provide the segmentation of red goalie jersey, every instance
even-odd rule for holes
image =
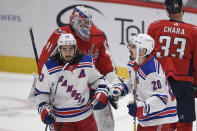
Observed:
[[[196,86],[197,84],[197,27],[191,24],[181,22],[172,20],[162,20],[151,23],[148,30],[148,34],[152,36],[154,38],[155,42],[155,48],[153,52],[153,55],[158,59],[162,66],[165,72],[167,77],[171,76],[176,80],[193,82]]]
[[[90,33],[91,34],[89,40],[90,41],[85,41],[79,38],[74,31],[73,31],[71,26],[70,25],[66,25],[66,26],[61,27],[54,31],[52,35],[50,37],[47,43],[44,47],[41,53],[40,58],[38,63],[39,73],[40,73],[44,64],[49,57],[55,53],[55,51],[58,39],[61,33],[71,33],[75,38],[77,42],[77,47],[80,53],[85,54],[91,55],[94,61],[94,64],[101,74],[105,75],[110,72],[113,72],[115,68],[114,68],[112,63],[111,56],[109,53],[109,49],[108,44],[106,40],[105,34],[101,31],[94,25],[91,26]]]

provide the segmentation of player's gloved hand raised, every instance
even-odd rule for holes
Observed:
[[[126,86],[126,85],[122,83],[117,83],[119,84],[114,84],[110,89],[110,91],[108,95],[108,99],[110,103],[112,106],[113,107],[116,109],[118,108],[118,101],[120,96],[126,96],[124,95],[128,93],[128,89],[125,90],[125,88],[128,88],[124,86]]]
[[[47,102],[43,102],[39,104],[38,112],[40,113],[42,122],[44,122],[46,124],[51,124],[55,122],[55,116],[53,115],[51,110],[49,104],[45,103]]]
[[[147,116],[149,113],[150,109],[150,105],[145,102],[139,101],[135,103],[132,101],[128,103],[130,104],[127,105],[129,112],[127,113],[130,113],[128,114],[134,117]]]
[[[108,102],[107,96],[109,91],[108,87],[105,85],[99,85],[97,89],[96,90],[95,95],[93,96],[91,104],[94,110],[98,110],[103,109],[107,106]]]

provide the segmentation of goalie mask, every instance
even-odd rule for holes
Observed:
[[[134,36],[133,36],[129,42],[128,45],[129,48],[131,45],[132,44],[136,46],[136,58],[133,60],[138,64],[139,57],[143,57],[148,55],[153,51],[154,47],[154,41],[152,37],[146,34],[138,34]],[[140,51],[141,53],[142,49],[146,49],[146,53],[144,55],[140,56]]]
[[[78,6],[76,7],[75,7],[73,11],[71,16],[70,17],[70,23],[74,30],[77,35],[82,39],[86,41],[88,41],[90,36],[90,29],[92,25],[92,16],[90,12],[89,13],[88,9],[83,6]]]
[[[71,63],[74,59],[76,54],[77,48],[76,41],[72,34],[70,33],[64,33],[60,35],[58,40],[57,43],[57,48],[60,55],[60,57],[64,63]],[[72,57],[71,60],[65,60],[64,56],[61,51],[61,47],[65,45],[69,46],[67,45],[73,45],[74,49],[74,51],[73,56],[66,56],[68,57]]]

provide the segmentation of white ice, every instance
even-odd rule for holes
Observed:
[[[41,121],[36,108],[33,107],[31,103],[27,101],[28,96],[33,80],[33,75],[20,74],[10,73],[0,72],[0,125],[0,131],[44,131],[45,127],[45,126]],[[125,97],[127,98],[122,99],[119,103],[119,109],[117,110],[113,110],[114,117],[115,121],[115,131],[129,131],[133,130],[133,119],[132,117],[128,115],[128,112],[126,106],[130,98],[130,96]],[[196,131],[196,122],[194,122],[193,131]]]

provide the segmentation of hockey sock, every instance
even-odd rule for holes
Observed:
[[[178,122],[177,125],[177,131],[192,131],[192,129],[193,123],[188,123]]]

